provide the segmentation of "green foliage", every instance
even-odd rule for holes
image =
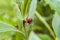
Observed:
[[[52,39],[49,35],[45,34],[38,34],[39,37],[43,40],[52,40]]]
[[[53,9],[60,14],[60,10],[59,12],[60,8],[60,0],[46,0],[46,3],[50,5],[52,9]]]
[[[37,0],[32,0],[30,7],[28,18],[29,17],[33,19],[35,15],[36,8],[37,4]]]
[[[31,32],[28,40],[42,40],[38,37],[37,37],[36,33],[35,35],[34,32]]]
[[[0,32],[0,40],[12,40],[12,35],[14,35],[14,32]]]
[[[20,32],[19,30],[18,30],[14,26],[1,22],[0,22],[0,27],[1,29],[0,29],[0,32],[9,32],[9,31],[13,31],[13,32]],[[21,32],[22,33],[22,32]]]
[[[0,0],[0,40],[60,40],[59,37],[60,39],[60,30],[59,32],[60,24],[60,4],[59,6],[60,2],[59,0]],[[32,18],[32,22],[30,23],[27,22],[27,18],[30,18],[28,17]],[[15,28],[16,24],[18,27],[19,28]],[[23,22],[24,19],[25,22]],[[36,29],[37,31],[38,32],[35,31]],[[53,17],[53,21],[52,19]],[[43,34],[44,32],[44,36]]]
[[[60,30],[59,32],[60,28],[59,30],[60,26],[60,15],[58,15],[57,11],[54,15],[52,23],[53,28],[55,33],[58,38],[60,38]]]

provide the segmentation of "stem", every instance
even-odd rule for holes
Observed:
[[[39,19],[39,20],[43,21],[42,22],[46,27],[46,29],[47,27],[49,31],[55,40],[55,36],[53,31],[50,27],[48,23],[44,20],[42,16],[36,11],[35,13],[36,15]]]
[[[24,27],[25,39],[26,40],[28,40],[28,31],[26,29],[26,24],[24,24],[23,27]]]
[[[22,26],[24,27],[25,39],[26,40],[27,40],[27,33],[25,24]]]
[[[26,34],[25,39],[28,40],[28,33],[25,29],[25,36]]]

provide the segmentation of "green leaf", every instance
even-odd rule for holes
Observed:
[[[46,0],[47,3],[50,4],[51,8],[58,12],[59,13],[60,13],[59,9],[60,11],[60,0]]]
[[[19,33],[16,33],[13,38],[12,40],[24,40],[24,36]]]
[[[38,34],[39,37],[43,40],[53,40],[49,35],[45,34]]]
[[[58,15],[57,11],[54,15],[52,22],[52,24],[54,31],[56,35],[56,36],[60,38],[60,15]]]
[[[12,0],[0,0],[0,20],[13,25],[16,25],[17,21],[16,13],[15,13],[13,9],[14,7],[15,0],[14,1]]]
[[[31,32],[29,38],[29,40],[42,40],[38,37],[37,36],[34,32]]]
[[[0,40],[12,40],[12,36],[16,33],[14,32],[3,32],[1,33],[0,34]]]
[[[15,4],[15,5],[14,9],[18,18],[18,19],[22,20],[22,17],[21,12],[18,6],[18,4]]]
[[[28,0],[22,0],[23,2],[21,5],[21,10],[23,18],[25,18],[27,13],[27,10],[28,6],[27,8]]]
[[[13,26],[2,22],[0,22],[0,32],[18,32],[24,35],[23,32],[22,32],[18,30]]]
[[[29,12],[28,17],[33,18],[34,18],[35,13],[37,4],[37,0],[32,0],[32,3],[31,1]]]

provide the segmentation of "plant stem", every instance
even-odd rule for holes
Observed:
[[[46,29],[47,27],[49,31],[55,40],[55,36],[53,31],[50,27],[48,23],[44,20],[42,16],[36,11],[35,13],[36,15],[39,19],[39,20],[43,21],[42,22],[46,27]]]
[[[24,30],[25,36],[25,40],[28,40],[28,32],[26,28],[27,27],[25,23],[23,26],[24,26]]]

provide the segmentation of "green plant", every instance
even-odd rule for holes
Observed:
[[[60,26],[60,1],[58,0],[0,0],[0,40],[60,40],[60,30],[59,32],[60,28],[59,30]]]

